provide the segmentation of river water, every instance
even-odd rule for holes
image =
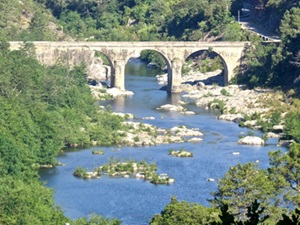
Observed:
[[[156,82],[155,76],[158,71],[146,69],[146,65],[138,61],[132,61],[126,65],[126,79],[125,83],[126,89],[135,93],[132,97],[120,98],[111,101],[99,103],[105,105],[110,104],[115,112],[132,113],[136,116],[135,121],[149,123],[164,128],[169,128],[180,125],[184,125],[190,128],[199,128],[204,135],[202,142],[196,144],[190,143],[171,144],[147,147],[100,147],[105,151],[105,155],[93,155],[91,150],[100,149],[99,147],[69,151],[57,157],[57,160],[67,165],[51,169],[43,169],[40,173],[42,180],[47,182],[47,186],[53,188],[55,192],[54,196],[57,205],[61,206],[67,216],[72,218],[85,217],[93,213],[99,214],[104,216],[117,218],[123,221],[122,225],[141,225],[148,224],[153,215],[160,213],[170,201],[172,196],[177,196],[177,200],[185,200],[189,202],[196,202],[209,207],[207,199],[211,198],[210,192],[217,190],[217,179],[222,177],[229,167],[241,163],[259,161],[260,168],[268,167],[268,151],[280,149],[276,145],[277,140],[269,139],[266,146],[260,147],[237,145],[240,133],[246,134],[250,131],[246,128],[241,128],[235,123],[216,120],[217,113],[200,108],[188,103],[188,109],[196,112],[196,115],[187,116],[174,112],[163,112],[155,109],[163,104],[175,103],[181,99],[181,95],[170,95],[163,91],[159,90],[160,86]],[[76,167],[80,166],[91,169],[108,162],[111,157],[118,159],[134,159],[157,163],[158,173],[167,173],[170,177],[175,178],[176,182],[170,185],[154,185],[139,179],[111,178],[103,175],[100,179],[86,180],[75,178],[72,174]],[[177,150],[182,147],[193,153],[194,158],[178,158],[169,156],[167,151],[171,148]],[[141,118],[154,116],[156,120],[145,120]],[[213,178],[216,182],[208,182],[208,178]],[[261,136],[260,131],[254,131],[255,134]],[[232,153],[239,152],[238,156]]]

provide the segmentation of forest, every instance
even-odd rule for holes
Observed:
[[[252,43],[245,51],[243,62],[237,77],[232,83],[245,84],[250,88],[267,87],[282,90],[289,98],[290,108],[285,119],[285,131],[286,137],[295,141],[286,155],[277,150],[269,153],[269,169],[263,170],[250,163],[243,165],[239,164],[229,169],[219,183],[217,191],[211,193],[210,208],[193,203],[179,202],[175,196],[162,212],[151,219],[151,225],[201,224],[278,224],[300,224],[299,200],[300,117],[299,85],[300,79],[300,0],[258,0],[248,1],[254,8],[253,14],[258,22],[279,34],[281,43],[266,44],[257,37],[241,30],[235,19],[243,4],[242,0],[104,0],[14,0],[8,1],[0,0],[0,155],[0,224],[64,224],[68,222],[77,225],[93,224],[108,225],[120,225],[121,221],[96,215],[71,221],[55,203],[53,197],[53,190],[49,189],[39,180],[38,169],[44,166],[56,166],[55,157],[66,148],[76,145],[87,146],[96,140],[99,145],[117,145],[119,140],[119,134],[114,131],[124,129],[121,125],[123,118],[113,115],[109,108],[101,110],[95,103],[86,84],[86,73],[84,65],[79,65],[71,69],[59,64],[52,66],[41,65],[34,57],[34,49],[30,41],[158,41],[248,41]],[[24,41],[23,49],[16,51],[10,51],[8,42],[13,40]]]

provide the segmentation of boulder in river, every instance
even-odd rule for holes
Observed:
[[[248,136],[241,138],[238,142],[238,144],[251,145],[264,145],[264,140],[262,138],[254,136]]]
[[[178,106],[170,104],[165,104],[167,105],[163,105],[156,109],[159,109],[157,110],[171,111],[175,111],[179,112],[184,110],[184,108],[182,106],[178,105]]]

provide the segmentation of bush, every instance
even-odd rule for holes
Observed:
[[[287,114],[285,118],[285,131],[284,129],[287,138],[292,139],[299,143],[300,141],[300,112],[291,112]]]
[[[226,112],[225,111],[225,104],[223,100],[218,99],[214,99],[214,100],[208,103],[208,107],[212,109],[216,109],[220,111],[222,113]]]
[[[227,90],[223,88],[222,90],[221,88],[221,94],[225,96],[230,96],[230,94]]]
[[[87,171],[89,171],[85,168],[83,168],[79,166],[80,167],[77,167],[73,173],[73,175],[79,177],[83,178],[87,177]]]

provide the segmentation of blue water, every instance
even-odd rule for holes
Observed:
[[[189,109],[195,111],[196,115],[187,116],[174,112],[163,112],[155,109],[163,104],[174,103],[181,99],[180,95],[169,95],[165,92],[160,90],[154,76],[149,70],[145,70],[149,76],[138,72],[142,70],[133,69],[141,66],[141,62],[132,62],[127,66],[126,83],[126,89],[135,92],[134,96],[125,98],[118,98],[112,101],[100,103],[105,105],[110,104],[115,112],[133,113],[136,117],[135,121],[140,121],[148,123],[164,128],[170,128],[174,126],[183,125],[192,128],[199,128],[204,135],[202,142],[196,144],[190,143],[171,144],[147,147],[95,147],[67,152],[57,157],[57,160],[67,165],[65,166],[41,171],[41,179],[47,182],[47,186],[55,190],[55,201],[65,211],[65,215],[72,218],[85,217],[93,213],[100,214],[107,217],[113,217],[122,220],[124,225],[141,225],[148,224],[153,215],[161,212],[170,201],[172,196],[177,196],[177,200],[185,200],[209,206],[207,199],[211,198],[210,192],[215,191],[217,187],[217,182],[207,182],[208,178],[218,179],[222,177],[229,167],[241,163],[259,161],[259,166],[265,169],[268,165],[268,151],[280,149],[276,145],[276,140],[271,138],[266,146],[260,147],[238,145],[239,134],[243,132],[247,134],[248,129],[239,127],[235,123],[216,120],[218,113],[199,108],[192,104],[187,105]],[[91,169],[108,162],[111,157],[119,159],[129,159],[144,160],[157,163],[159,173],[166,173],[176,180],[175,184],[167,185],[154,185],[139,179],[131,178],[111,178],[106,176],[93,180],[84,180],[75,178],[72,174],[76,167],[80,166]],[[169,156],[167,151],[171,148],[178,149],[182,147],[193,153],[194,158],[178,158]],[[92,150],[101,148],[105,151],[105,155],[93,155]],[[156,120],[141,120],[144,117],[154,116]],[[240,155],[233,155],[232,152],[240,152]],[[255,131],[260,137],[261,132]]]

